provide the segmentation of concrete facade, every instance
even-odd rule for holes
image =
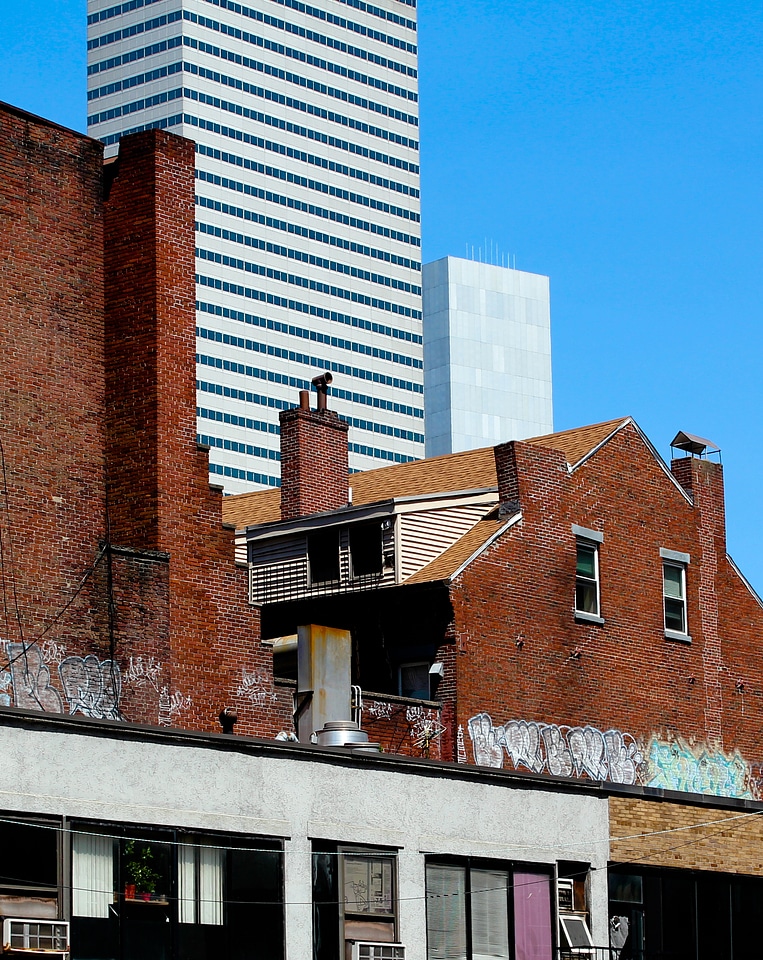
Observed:
[[[609,845],[607,798],[594,792],[527,782],[507,774],[491,774],[381,756],[361,757],[309,746],[260,743],[239,738],[207,737],[105,725],[39,719],[31,724],[8,715],[0,728],[0,749],[4,758],[3,809],[30,815],[109,823],[167,826],[244,835],[255,845],[257,836],[283,842],[286,957],[295,960],[313,955],[312,852],[316,842],[327,841],[395,851],[399,899],[398,937],[412,959],[425,957],[426,929],[425,862],[450,857],[501,863],[532,864],[554,875],[558,861],[577,861],[588,886],[588,904],[596,943],[607,942],[606,867]],[[92,770],[108,771],[108,776],[91,777]]]
[[[468,260],[449,257],[423,265],[426,456],[436,456],[551,432],[553,428],[549,285],[548,277]]]
[[[415,5],[393,0],[366,6],[331,0],[318,7],[257,0],[251,6],[210,0],[144,0],[114,4],[111,0],[88,0],[88,132],[115,153],[124,134],[159,127],[196,141],[197,429],[200,441],[211,446],[210,473],[229,493],[276,485],[279,477],[278,412],[289,407],[295,389],[309,389],[313,376],[329,369],[338,378],[332,404],[352,427],[350,461],[355,470],[417,458],[424,454],[417,41]]]

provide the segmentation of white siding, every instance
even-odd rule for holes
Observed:
[[[462,536],[483,517],[489,507],[484,504],[452,507],[401,515],[399,519],[400,529],[401,561],[401,582],[405,580],[442,553]]]

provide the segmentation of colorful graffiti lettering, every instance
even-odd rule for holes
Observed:
[[[739,798],[754,798],[757,784],[751,774],[751,769],[738,751],[728,754],[712,750],[702,743],[692,746],[682,739],[677,739],[670,742],[663,742],[654,737],[650,741],[648,749],[649,778],[648,785],[672,790]]]
[[[650,787],[710,795],[757,799],[763,795],[763,770],[748,763],[737,750],[728,754],[702,743],[692,745],[680,738],[664,741],[653,735],[645,749],[631,734],[615,729],[603,731],[589,725],[573,727],[514,719],[496,728],[489,714],[480,713],[467,722],[476,764],[499,768],[504,765],[504,756],[508,757],[514,769],[523,768],[533,772],[626,784],[641,783]]]

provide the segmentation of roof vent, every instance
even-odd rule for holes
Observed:
[[[705,458],[716,455],[720,463],[720,448],[709,440],[680,430],[671,442],[671,451],[680,450],[694,457]]]
[[[367,733],[359,729],[354,721],[339,720],[341,721],[327,721],[322,729],[316,732],[316,741],[319,746],[348,747],[354,752],[370,752],[375,753],[380,751],[380,744],[369,742]]]

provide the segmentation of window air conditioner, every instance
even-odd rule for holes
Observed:
[[[69,958],[69,923],[65,921],[4,918],[3,923],[3,954],[13,956],[25,956],[29,957],[39,955]]]
[[[401,944],[388,943],[384,942],[354,941],[352,949],[352,960],[405,960],[405,947]]]

